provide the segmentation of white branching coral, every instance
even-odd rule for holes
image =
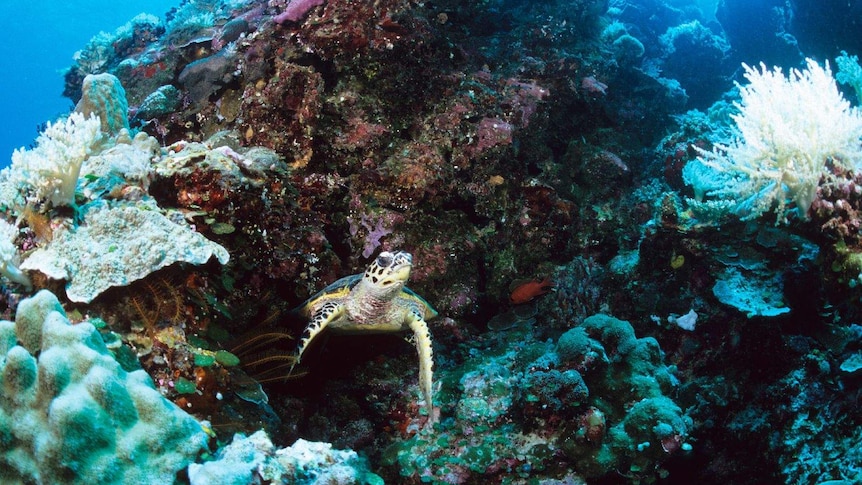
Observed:
[[[692,186],[698,199],[705,196],[710,207],[733,211],[744,220],[753,219],[773,210],[782,222],[792,210],[805,219],[821,178],[831,176],[830,165],[849,170],[855,169],[862,158],[862,115],[845,100],[838,89],[828,65],[822,67],[809,58],[805,70],[792,69],[786,78],[779,67],[769,71],[762,63],[759,70],[743,64],[748,85],[738,85],[741,100],[734,104],[739,112],[731,117],[736,124],[733,138],[726,144],[717,143],[711,152],[698,149],[701,156],[686,166],[683,173],[686,183]]]
[[[13,153],[11,166],[0,172],[0,202],[8,206],[18,207],[35,202],[49,202],[54,206],[74,206],[75,191],[82,164],[89,156],[94,146],[101,139],[100,122],[98,117],[85,118],[81,113],[73,113],[64,120],[49,124],[36,140],[37,146],[32,149],[18,149]]]
[[[0,275],[13,282],[21,285],[28,289],[32,287],[31,283],[27,275],[20,270],[18,266],[19,262],[19,257],[17,249],[14,242],[18,235],[18,227],[0,218]]]

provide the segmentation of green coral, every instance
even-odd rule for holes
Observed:
[[[851,56],[845,51],[841,51],[841,55],[836,58],[836,64],[838,68],[835,78],[839,83],[846,84],[853,88],[856,94],[857,100],[862,100],[862,66],[860,66],[856,55]]]
[[[176,474],[190,463],[207,445],[207,436],[196,420],[168,401],[155,388],[145,371],[125,372],[112,356],[94,326],[87,321],[71,326],[56,296],[44,290],[19,304],[15,322],[0,321],[0,482],[71,484],[98,483],[173,483]]]
[[[525,394],[525,401],[533,402],[556,413],[564,413],[570,409],[575,409],[587,400],[589,391],[580,373],[571,369],[562,371],[555,369],[543,368],[533,365],[537,369],[525,374],[522,384]]]
[[[669,453],[681,448],[692,425],[691,421],[667,395],[676,386],[676,379],[662,361],[662,354],[657,342],[652,337],[636,338],[630,323],[606,315],[595,315],[586,319],[580,326],[564,334],[558,342],[583,341],[582,331],[593,341],[593,351],[599,351],[610,364],[587,373],[585,379],[593,394],[601,397],[593,403],[606,416],[609,429],[599,444],[584,439],[582,425],[571,422],[563,432],[560,441],[562,449],[569,458],[580,464],[578,469],[587,476],[600,476],[615,470],[636,474],[646,473],[666,458]]]
[[[96,116],[100,119],[102,133],[111,136],[116,136],[122,129],[129,130],[128,113],[128,104],[125,91],[118,78],[108,72],[99,74],[89,74],[84,78],[82,86],[82,96],[76,106],[75,111],[81,113],[86,117]]]
[[[592,349],[592,341],[588,336],[583,327],[575,327],[562,335],[557,341],[556,350],[560,358],[565,361],[572,361],[586,356]]]
[[[510,370],[505,366],[491,364],[479,370],[466,373],[461,379],[463,393],[456,409],[456,413],[460,420],[484,424],[489,424],[495,422],[509,411],[513,402],[513,389],[516,382]]]
[[[556,478],[554,463],[563,454],[582,477],[601,477],[619,470],[647,480],[670,454],[688,447],[685,441],[693,423],[668,396],[675,389],[676,379],[663,361],[663,355],[655,338],[637,338],[630,323],[605,315],[593,315],[555,341],[537,342],[523,326],[507,330],[506,339],[470,359],[453,374],[462,376],[456,381],[461,393],[451,393],[446,388],[452,377],[442,376],[445,391],[439,394],[442,407],[455,406],[455,418],[442,421],[433,434],[418,434],[392,444],[384,453],[384,466],[395,468],[400,478],[430,483],[496,482],[502,480]],[[548,422],[565,423],[558,427],[547,427]]]

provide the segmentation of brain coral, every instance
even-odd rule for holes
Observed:
[[[15,323],[0,320],[0,483],[173,483],[177,472],[187,466],[206,445],[207,438],[198,422],[159,394],[144,371],[125,372],[111,355],[94,326],[87,322],[71,325],[56,296],[44,290],[19,305]]]

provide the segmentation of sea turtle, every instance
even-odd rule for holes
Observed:
[[[311,297],[297,309],[298,313],[309,320],[296,355],[297,364],[311,341],[325,329],[340,333],[387,333],[412,331],[419,359],[419,386],[424,398],[430,425],[434,420],[432,393],[432,370],[433,364],[431,338],[426,322],[438,315],[429,303],[405,286],[412,268],[412,254],[403,251],[393,252],[384,251],[367,267],[364,273],[341,278]]]

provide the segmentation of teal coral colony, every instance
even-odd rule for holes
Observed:
[[[0,345],[3,398],[0,402],[0,459],[3,465],[0,477],[6,483],[102,483],[107,473],[115,483],[171,483],[176,472],[191,463],[206,446],[207,436],[197,421],[161,395],[143,370],[126,373],[113,357],[93,325],[85,321],[71,326],[56,296],[44,290],[19,304],[15,322],[0,321]]]
[[[30,484],[375,485],[862,484],[859,405],[862,383],[862,48],[855,2],[709,0],[439,0],[182,0],[162,17],[142,13],[115,31],[98,33],[76,53],[63,75],[63,92],[75,109],[43,125],[34,142],[13,152],[0,177],[0,482]]]

